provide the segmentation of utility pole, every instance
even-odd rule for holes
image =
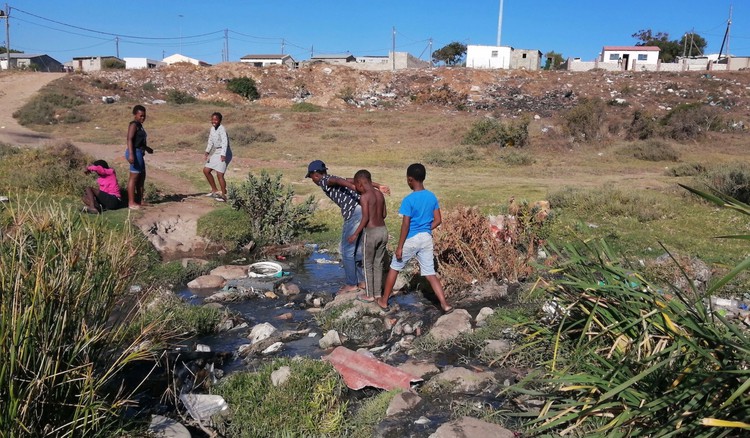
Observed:
[[[229,62],[229,44],[228,33],[228,29],[225,29],[224,31],[225,47],[225,51],[224,49],[225,54],[225,58],[226,62]]]
[[[182,54],[182,21],[183,15],[181,14],[178,15],[179,29],[179,52],[181,56]]]
[[[11,58],[10,39],[9,24],[10,12],[10,8],[6,2],[5,7],[5,11],[0,10],[0,18],[5,18],[5,31],[6,39],[5,43],[7,66],[6,64],[6,69],[9,70],[11,69]]]
[[[281,43],[281,54],[283,55],[285,51],[285,40],[286,39],[282,38]]]
[[[395,71],[396,69],[395,59],[396,53],[395,54],[396,44],[396,30],[395,26],[393,26],[392,35],[392,64],[392,70]]]
[[[115,37],[116,49],[116,57],[118,58],[120,57],[119,50],[119,36],[117,36]]]
[[[729,43],[730,45],[730,32],[732,20],[732,5],[730,5],[729,17],[727,27],[726,37],[727,45],[727,59],[731,56]]]
[[[310,57],[311,59],[314,55],[314,47],[315,46],[311,45]]]
[[[502,26],[503,16],[504,0],[500,0],[499,5],[498,29],[497,36],[497,46],[501,46],[501,40]]]
[[[433,45],[433,40],[431,37],[429,40],[429,59],[430,67],[433,67],[433,56],[432,58],[433,49],[432,51]]]
[[[683,37],[683,47],[682,58],[685,58],[686,53],[687,41],[687,33],[685,33]]]
[[[690,47],[688,51],[688,57],[691,57],[692,55],[692,50],[694,43],[694,32],[695,31],[691,30],[690,43]]]

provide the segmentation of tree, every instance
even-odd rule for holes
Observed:
[[[232,92],[240,95],[244,97],[249,100],[256,100],[260,98],[260,94],[257,88],[256,83],[252,78],[246,77],[237,77],[239,78],[234,78],[228,81],[227,85],[227,89]]]
[[[564,61],[562,54],[550,51],[545,54],[546,61],[544,67],[545,70],[554,70],[559,68]]]
[[[449,66],[454,66],[459,64],[462,60],[467,50],[467,48],[465,44],[458,42],[452,42],[432,53],[432,58],[434,62],[443,62]]]
[[[631,36],[639,41],[636,46],[656,46],[660,48],[659,59],[664,62],[672,62],[684,54],[702,54],[707,45],[707,41],[699,35],[695,33],[687,33],[679,40],[670,40],[668,33],[661,32],[653,33],[650,28],[645,30],[640,30]],[[692,51],[691,48],[691,41],[692,43]]]

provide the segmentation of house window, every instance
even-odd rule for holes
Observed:
[[[491,53],[491,57],[495,58],[498,57],[498,52],[497,50],[493,50]]]
[[[525,59],[527,58],[527,54],[525,52],[523,55],[522,53],[522,58]]]
[[[611,53],[609,56],[609,60],[612,61],[617,61],[620,59],[620,55],[616,53]]]
[[[637,59],[639,61],[646,61],[647,59],[647,54],[638,54]]]

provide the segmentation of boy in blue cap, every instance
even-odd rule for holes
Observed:
[[[341,239],[341,254],[344,267],[346,284],[340,289],[338,293],[351,292],[365,288],[362,261],[362,249],[358,239],[349,243],[348,238],[356,231],[362,219],[362,210],[359,203],[360,196],[355,187],[352,180],[331,175],[328,175],[325,163],[320,160],[313,160],[308,166],[306,178],[311,178],[314,183],[319,186],[330,199],[340,208],[344,221]],[[373,186],[386,194],[390,193],[388,186],[372,182]]]
[[[447,314],[452,312],[454,308],[448,305],[445,299],[443,287],[434,270],[432,230],[439,226],[442,220],[438,200],[435,195],[424,187],[424,181],[426,177],[426,169],[422,164],[416,163],[409,166],[406,173],[408,186],[412,189],[412,193],[404,198],[399,209],[399,213],[402,217],[401,231],[397,247],[395,251],[385,283],[384,292],[377,302],[381,309],[389,312],[388,299],[393,289],[398,274],[410,259],[416,257],[420,266],[420,272],[428,281],[440,303],[443,313]]]

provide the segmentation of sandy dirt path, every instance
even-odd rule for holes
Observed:
[[[211,251],[210,243],[197,236],[197,220],[217,205],[215,200],[201,196],[208,187],[198,188],[190,181],[168,172],[186,159],[174,153],[162,153],[157,152],[147,157],[148,169],[148,178],[164,189],[175,194],[170,201],[147,205],[132,216],[134,222],[162,254],[172,257],[181,253],[197,255]],[[33,131],[20,125],[11,115],[20,108],[44,86],[66,74],[20,72],[0,74],[0,142],[23,147],[42,147],[53,142],[66,139],[51,136]],[[123,146],[76,142],[72,142],[75,146],[93,157],[104,159],[111,162],[122,158]],[[196,162],[196,172],[200,172],[200,165]]]

